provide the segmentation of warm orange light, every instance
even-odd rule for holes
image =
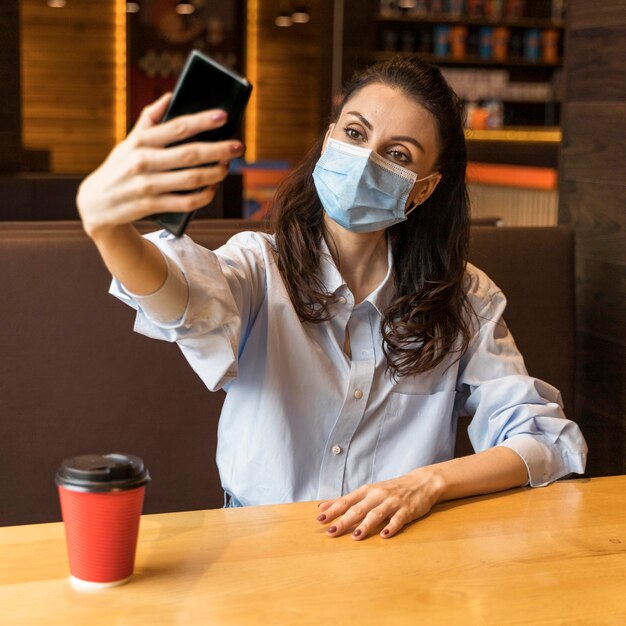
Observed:
[[[115,12],[115,92],[114,96],[115,108],[114,123],[115,143],[118,143],[124,139],[127,133],[127,57],[126,34],[126,0],[115,0],[114,8]]]
[[[248,0],[247,7],[247,43],[246,66],[246,76],[253,86],[253,90],[251,96],[246,112],[245,121],[245,136],[246,152],[245,157],[247,161],[255,161],[257,158],[257,147],[258,89],[257,85],[258,67],[257,63],[258,55],[258,34],[259,12],[259,0]]]

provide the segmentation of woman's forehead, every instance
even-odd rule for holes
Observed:
[[[374,130],[397,135],[418,135],[424,139],[430,139],[436,143],[438,135],[436,120],[432,113],[414,98],[407,94],[399,88],[380,83],[374,83],[361,89],[352,96],[343,106],[340,116],[344,122],[347,118],[355,118],[360,115],[371,124]]]

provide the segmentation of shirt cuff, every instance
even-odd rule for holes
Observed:
[[[527,468],[529,480],[526,484],[532,487],[544,486],[577,470],[576,468],[569,468],[560,455],[557,447],[551,444],[544,439],[528,435],[516,435],[498,444],[514,451],[521,457]]]
[[[166,277],[164,283],[153,293],[146,295],[140,295],[134,294],[124,287],[124,291],[134,300],[152,323],[165,326],[177,323],[182,317],[187,307],[189,296],[189,287],[184,275],[179,266],[159,249],[166,263]]]

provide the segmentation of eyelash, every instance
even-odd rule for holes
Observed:
[[[360,139],[364,141],[364,139],[361,133],[355,129],[354,128],[346,127],[345,129],[344,127],[344,132],[348,138],[355,141]]]
[[[353,128],[347,127],[343,131],[350,141],[357,141],[364,142],[365,140],[361,132]],[[391,155],[391,160],[402,163],[409,163],[410,159],[406,154],[400,151],[396,150],[392,150],[387,154]]]

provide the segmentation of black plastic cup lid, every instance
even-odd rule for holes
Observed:
[[[74,491],[95,492],[107,492],[129,490],[145,485],[150,481],[150,476],[148,471],[144,466],[142,459],[133,455],[117,453],[103,454],[97,454],[81,455],[64,460],[55,477],[55,484]]]

